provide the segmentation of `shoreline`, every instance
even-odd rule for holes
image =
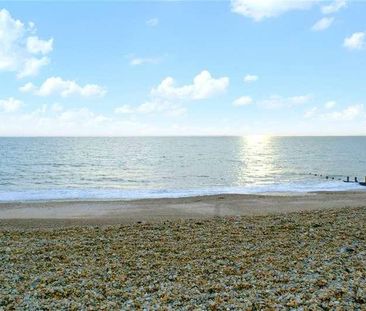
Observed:
[[[74,201],[133,201],[149,199],[173,199],[205,196],[226,195],[298,195],[321,192],[356,192],[366,190],[366,188],[358,183],[351,181],[349,183],[328,181],[323,183],[319,183],[311,186],[298,184],[297,185],[281,184],[266,187],[260,186],[252,188],[240,187],[196,188],[188,189],[131,189],[127,190],[117,189],[75,189],[76,193],[68,189],[51,189],[25,190],[5,192],[0,193],[0,203],[38,202],[45,202],[49,201],[54,202],[59,201],[63,202]]]
[[[330,209],[359,207],[366,206],[366,191],[337,191],[335,192],[313,192],[290,195],[276,194],[229,194],[175,198],[127,200],[59,201],[16,202],[6,203],[0,203],[0,228],[30,228],[52,228],[68,226],[103,225],[128,224],[142,222],[159,222],[168,220],[191,219],[199,219],[232,216],[260,216]]]

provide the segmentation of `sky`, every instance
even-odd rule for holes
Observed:
[[[0,2],[0,136],[110,136],[201,135],[366,135],[366,2],[345,0],[325,1],[234,0],[230,1],[26,1]]]

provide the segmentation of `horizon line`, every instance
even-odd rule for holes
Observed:
[[[163,137],[170,138],[189,138],[194,137],[203,138],[210,137],[214,138],[233,137],[238,137],[236,138],[243,137],[259,136],[270,137],[300,137],[298,138],[305,137],[366,137],[366,134],[340,135],[281,135],[259,134],[249,134],[245,135],[115,135],[117,136],[111,135],[74,135],[76,136],[70,135],[43,135],[19,136],[15,135],[3,136],[0,135],[0,139],[3,138],[165,138]]]

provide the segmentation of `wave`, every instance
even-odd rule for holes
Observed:
[[[59,200],[133,200],[155,198],[173,198],[210,195],[227,194],[254,194],[295,193],[305,193],[317,191],[338,191],[361,190],[366,188],[356,183],[349,183],[331,181],[319,183],[296,183],[261,185],[252,185],[237,187],[223,187],[192,189],[136,189],[132,190],[95,188],[87,189],[52,189],[32,190],[0,191],[0,202],[42,201]]]

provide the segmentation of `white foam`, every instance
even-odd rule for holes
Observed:
[[[71,200],[131,200],[153,198],[173,198],[210,195],[225,194],[292,194],[305,193],[317,191],[338,191],[361,190],[366,188],[356,183],[347,183],[336,181],[329,181],[318,183],[291,183],[260,185],[253,185],[233,187],[216,187],[200,189],[140,189],[132,190],[110,189],[55,189],[35,190],[13,191],[0,191],[0,202],[6,202],[29,201]]]

